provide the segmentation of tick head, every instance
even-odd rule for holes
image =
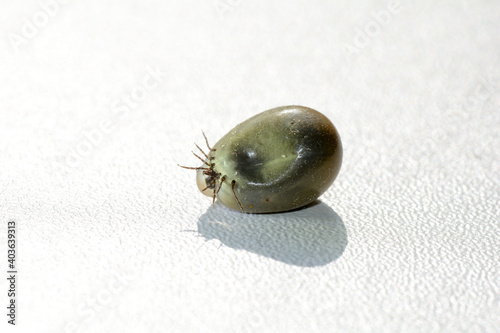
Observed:
[[[213,197],[216,185],[221,175],[214,170],[214,163],[211,163],[209,169],[201,169],[197,170],[197,185],[200,191],[207,196]]]

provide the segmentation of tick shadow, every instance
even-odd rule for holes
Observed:
[[[344,251],[348,243],[346,229],[341,217],[331,208],[318,200],[304,208],[290,212],[269,214],[243,214],[229,209],[216,202],[198,219],[198,232],[208,240],[218,238],[224,245],[237,249],[242,249],[292,265],[311,267],[325,265],[339,258]]]

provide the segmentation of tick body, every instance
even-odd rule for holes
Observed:
[[[252,117],[236,126],[204,154],[203,165],[197,169],[197,185],[204,194],[218,200],[227,207],[247,213],[266,213],[286,211],[298,208],[308,204],[315,200],[329,188],[339,173],[342,160],[342,147],[339,135],[331,121],[318,111],[302,106],[284,106],[265,111]]]

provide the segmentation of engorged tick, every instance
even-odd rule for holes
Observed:
[[[291,210],[307,205],[316,199],[329,188],[339,173],[342,160],[342,146],[339,134],[328,118],[313,109],[301,106],[284,106],[265,111],[252,117],[238,125],[230,131],[211,148],[204,133],[208,154],[196,145],[205,158],[192,153],[204,163],[199,167],[181,167],[197,170],[197,185],[202,193],[213,198],[213,203],[217,199],[225,206],[248,213],[267,213]]]

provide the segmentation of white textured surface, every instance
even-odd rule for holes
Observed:
[[[18,222],[20,265],[18,331],[29,332],[254,332],[345,331],[356,332],[432,332],[441,331],[496,332],[500,327],[499,289],[500,113],[500,1],[428,1],[403,4],[374,36],[360,42],[357,31],[376,22],[372,13],[389,8],[386,1],[356,1],[350,4],[322,1],[228,1],[233,7],[224,7],[224,1],[143,1],[74,1],[60,7],[50,21],[14,53],[9,40],[41,7],[37,1],[3,2],[0,17],[1,41],[0,88],[0,220],[3,226],[10,218]],[[181,169],[175,164],[199,164],[190,152],[194,141],[202,144],[202,128],[213,142],[247,117],[272,107],[289,104],[307,105],[324,113],[336,124],[344,143],[344,163],[337,181],[316,206],[287,214],[252,216],[231,212],[198,193],[193,172]],[[122,101],[148,74],[148,66],[164,72],[162,83],[127,111]],[[88,144],[87,132],[96,136],[83,155],[74,152]],[[96,134],[102,123],[113,125],[101,138]],[[6,280],[1,279],[2,304],[6,303]],[[344,45],[354,45],[356,52],[347,58]]]

